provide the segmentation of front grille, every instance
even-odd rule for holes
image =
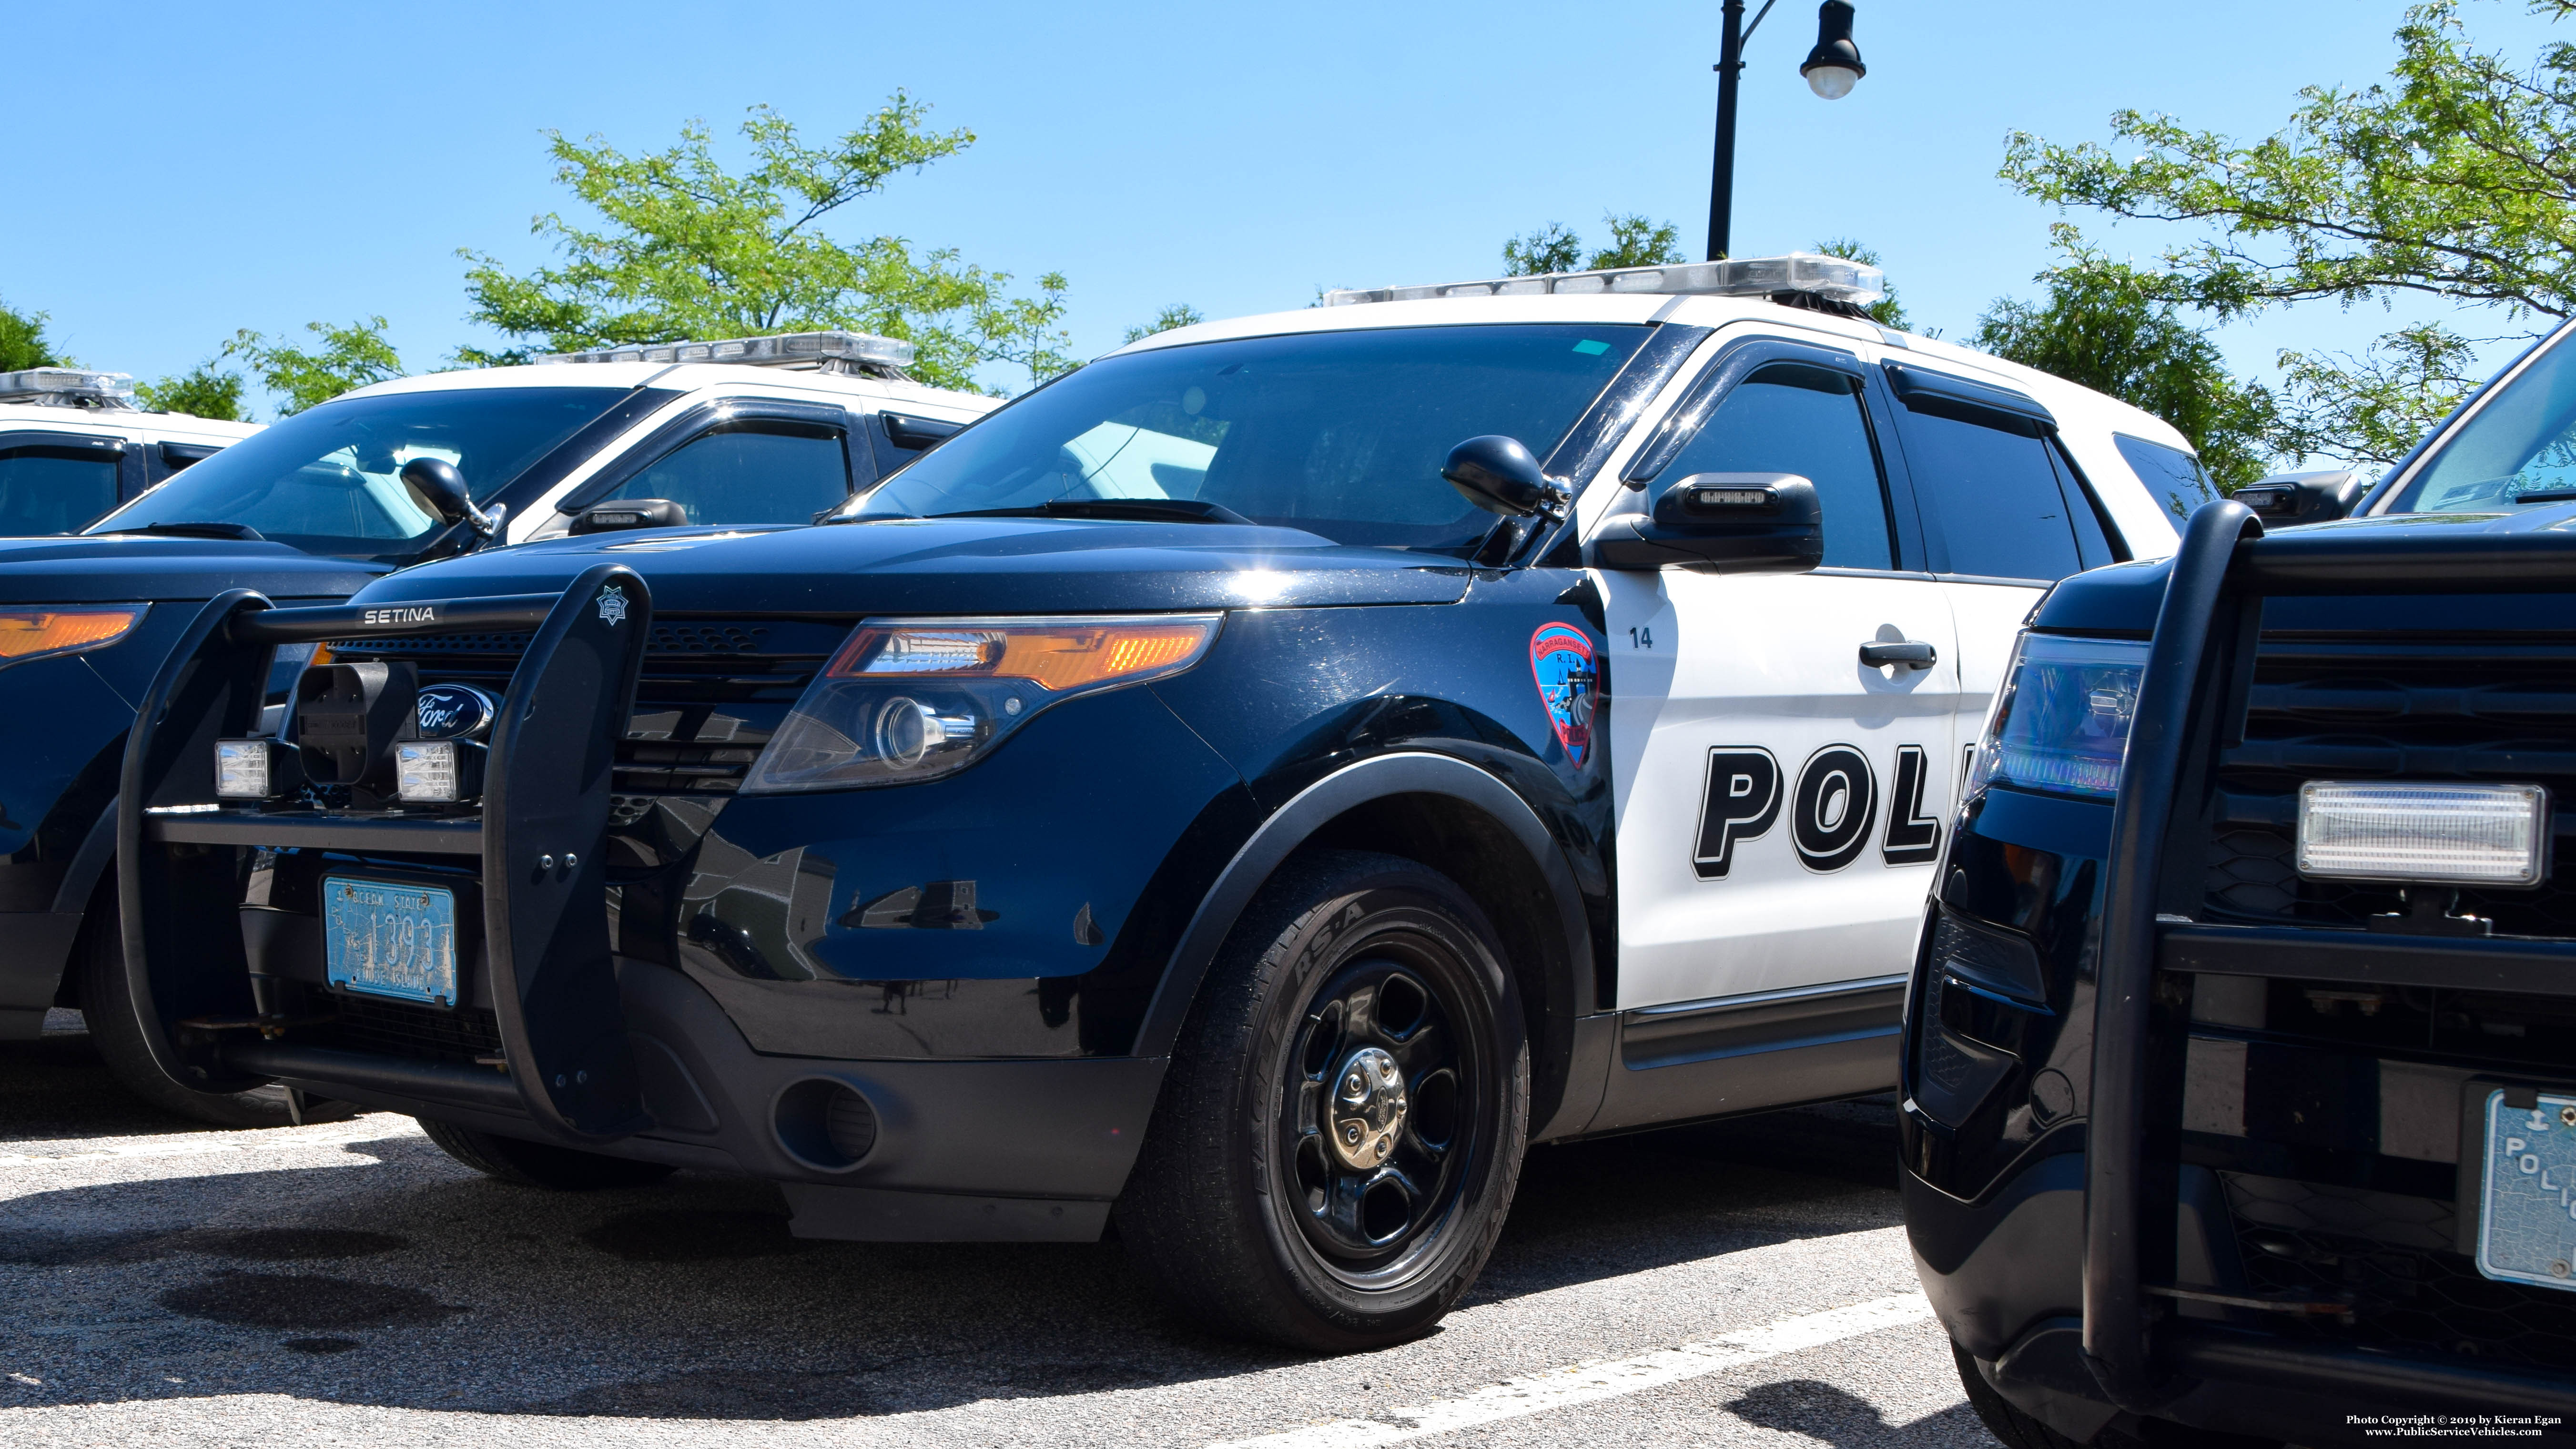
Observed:
[[[679,615],[654,620],[627,738],[619,744],[614,790],[620,797],[732,794],[789,708],[848,633],[847,622],[788,619],[693,618]],[[343,641],[330,646],[338,659],[410,659],[419,666],[421,683],[464,682],[501,697],[531,637],[527,632],[464,632]]]
[[[2311,779],[2411,779],[2540,783],[2562,802],[2576,790],[2576,689],[2576,641],[2527,634],[2506,642],[2266,635],[2258,655],[2241,743],[2221,751],[2211,807],[2203,893],[2209,920],[2358,927],[2373,915],[2401,913],[2405,907],[2393,885],[2302,879],[2293,866],[2298,787]],[[2458,911],[2492,919],[2499,934],[2576,939],[2576,895],[2561,878],[2534,890],[2462,890]]]
[[[2239,1173],[2223,1173],[2230,1211],[2250,1286],[2260,1295],[2350,1303],[2350,1317],[2265,1314],[2263,1326],[2270,1331],[2365,1346],[2435,1351],[2506,1363],[2564,1367],[2567,1343],[2576,1339],[2576,1293],[2485,1279],[2454,1246],[2455,1214],[2448,1202]]]
[[[329,1043],[349,1050],[461,1064],[499,1057],[503,1051],[495,1014],[488,1009],[466,1008],[447,1010],[343,993],[335,995],[336,1019],[325,1028]]]

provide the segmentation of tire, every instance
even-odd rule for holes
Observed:
[[[1527,1141],[1531,1061],[1521,1006],[1502,947],[1478,906],[1451,880],[1413,861],[1377,854],[1314,851],[1294,858],[1264,888],[1217,956],[1185,1023],[1134,1173],[1116,1208],[1115,1225],[1135,1264],[1184,1313],[1217,1332],[1326,1353],[1370,1349],[1428,1331],[1474,1282],[1504,1224]],[[1351,1112],[1330,1110],[1356,1085],[1371,1105]]]
[[[92,1043],[109,1072],[132,1093],[155,1107],[202,1122],[229,1128],[264,1128],[349,1119],[358,1113],[350,1104],[308,1096],[296,1103],[285,1087],[272,1085],[237,1093],[202,1092],[185,1087],[167,1076],[154,1060],[145,1039],[127,978],[120,918],[112,889],[94,904],[80,932],[74,952],[79,1000]]]
[[[518,1186],[555,1191],[582,1191],[653,1186],[677,1170],[669,1165],[626,1159],[548,1144],[536,1143],[423,1118],[416,1119],[429,1139],[455,1161],[492,1178]]]

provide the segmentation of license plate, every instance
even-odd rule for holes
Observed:
[[[448,1007],[457,1000],[455,896],[452,891],[441,888],[345,877],[324,877],[323,892],[327,974],[330,983],[355,992]]]
[[[2533,1108],[2506,1107],[2504,1091],[2490,1091],[2486,1098],[2483,1185],[2477,1264],[2486,1278],[2576,1290],[2576,1096],[2538,1092]]]

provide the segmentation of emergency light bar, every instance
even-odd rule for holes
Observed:
[[[1556,294],[1677,294],[1768,297],[1783,292],[1807,293],[1837,301],[1864,305],[1886,295],[1882,269],[1842,258],[1800,252],[1781,256],[1511,277],[1435,285],[1326,291],[1323,301],[1328,306],[1426,299]]]
[[[129,374],[60,367],[41,367],[0,374],[0,402],[45,402],[97,408],[131,409],[135,406],[133,382]]]
[[[533,360],[540,365],[618,362],[721,363],[814,370],[833,373],[857,373],[872,369],[901,369],[915,360],[916,348],[911,342],[842,330],[831,330],[723,340],[634,345],[573,353],[540,355]]]

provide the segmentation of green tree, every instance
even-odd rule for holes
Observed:
[[[243,406],[245,380],[239,372],[220,368],[211,360],[184,374],[166,377],[157,382],[138,383],[136,387],[137,401],[146,409],[225,421],[249,421]]]
[[[404,376],[404,368],[393,346],[383,335],[389,323],[380,315],[337,327],[316,321],[306,325],[319,344],[308,348],[243,328],[223,350],[224,355],[241,357],[266,389],[279,399],[278,416],[289,416],[356,388]]]
[[[0,302],[0,373],[41,367],[70,365],[44,336],[44,328],[49,319],[48,314],[19,312]]]
[[[2226,492],[2261,477],[2272,453],[2277,406],[2267,389],[2231,378],[2216,345],[2160,295],[2157,277],[2087,250],[2074,250],[2065,264],[2036,278],[2047,287],[2044,302],[1998,299],[1979,320],[1974,346],[2122,399],[2168,421],[2191,442],[2213,480]]]
[[[2056,144],[2014,132],[2000,174],[2029,195],[2064,208],[2090,208],[2117,218],[2187,224],[2201,236],[2167,251],[2147,282],[2158,296],[2230,317],[2295,303],[2429,296],[2519,317],[2563,318],[2576,309],[2576,45],[2550,42],[2528,66],[2471,45],[2451,0],[2410,7],[2395,34],[2401,53],[2387,81],[2354,90],[2310,86],[2284,128],[2250,144],[2164,116],[2123,109],[2111,118],[2118,146]],[[2355,462],[2403,451],[2392,440],[2446,412],[2468,386],[2469,341],[2439,324],[2420,324],[2386,335],[2359,357],[2291,352],[2281,355],[2289,401],[2274,441]],[[2540,0],[2530,8],[2560,21],[2576,11],[2570,0]]]
[[[1506,275],[1524,275],[1674,264],[1686,259],[1678,247],[1679,229],[1671,222],[1654,223],[1641,214],[1606,214],[1604,220],[1611,232],[1609,244],[1586,255],[1579,235],[1562,223],[1550,222],[1529,236],[1509,238],[1502,249]]]
[[[1817,241],[1813,249],[1817,252],[1870,266],[1883,266],[1882,257],[1874,249],[1850,236]],[[1907,317],[1894,286],[1889,283],[1882,298],[1863,307],[1863,311],[1877,324],[1896,330],[1909,330]]]
[[[1128,327],[1122,341],[1129,343],[1163,332],[1204,322],[1206,317],[1190,304],[1180,303],[1164,307],[1150,323]]]
[[[604,220],[600,227],[578,225],[556,212],[534,218],[531,231],[554,242],[561,263],[517,276],[490,255],[464,250],[472,319],[554,351],[843,327],[912,341],[918,350],[912,374],[935,385],[969,389],[979,366],[1013,362],[1040,380],[1072,365],[1061,329],[1067,283],[1055,272],[1039,277],[1035,295],[1011,295],[1009,275],[964,263],[953,249],[916,250],[905,238],[885,234],[844,243],[823,234],[822,222],[906,170],[916,172],[973,144],[971,130],[926,131],[927,106],[899,91],[868,123],[819,148],[802,143],[793,124],[765,105],[752,107],[741,128],[754,164],[738,176],[723,168],[702,121],[683,126],[678,144],[662,152],[627,156],[596,135],[579,142],[548,132],[558,179]],[[529,347],[495,351],[464,349],[458,359],[471,365],[523,361]]]

